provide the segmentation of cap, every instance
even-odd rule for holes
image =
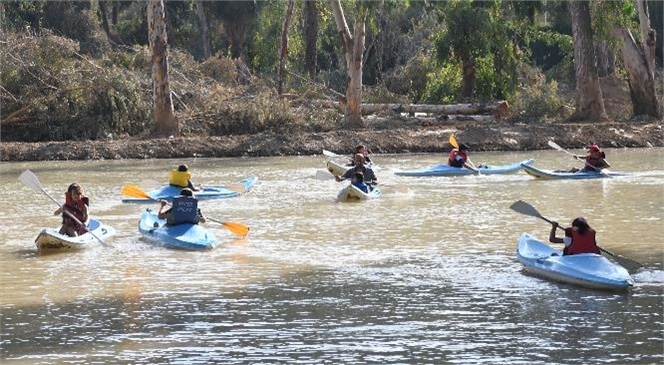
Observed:
[[[599,153],[600,149],[598,146],[599,145],[594,144],[589,146],[588,145],[588,150],[593,151],[598,151]]]
[[[465,144],[466,143],[463,143],[459,144],[459,150],[468,150],[470,149],[469,145]]]

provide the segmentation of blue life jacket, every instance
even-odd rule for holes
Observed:
[[[363,191],[363,192],[368,194],[369,192],[369,186],[365,183],[360,181],[356,181],[352,183],[352,185],[358,188]]]
[[[198,201],[196,198],[185,196],[178,196],[173,199],[171,212],[172,222],[168,222],[169,224],[174,225],[186,223],[194,224],[198,224],[200,220],[198,212]]]

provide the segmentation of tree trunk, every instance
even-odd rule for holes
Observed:
[[[106,35],[108,40],[112,47],[114,47],[118,44],[117,39],[113,35],[111,31],[109,22],[108,17],[107,5],[105,1],[99,1],[98,5],[101,14],[102,26]]]
[[[647,66],[652,78],[654,78],[655,62],[656,32],[650,28],[650,20],[649,20],[647,4],[645,0],[636,0],[639,19],[642,46],[644,51]]]
[[[112,25],[115,26],[117,25],[119,10],[119,5],[120,7],[119,1],[112,1],[112,5],[111,20]]]
[[[367,126],[361,115],[362,77],[362,57],[364,49],[365,35],[365,27],[366,15],[356,22],[353,37],[351,35],[339,0],[330,0],[337,28],[344,50],[344,54],[346,62],[346,69],[348,78],[346,92],[345,125],[349,128],[366,128]]]
[[[287,6],[285,10],[284,17],[282,24],[281,37],[281,41],[279,51],[279,63],[277,75],[277,90],[279,96],[283,93],[283,85],[286,65],[285,64],[288,52],[289,36],[289,30],[293,12],[294,8],[294,0],[288,0]]]
[[[167,136],[179,133],[179,123],[174,113],[174,109],[170,90],[169,79],[169,69],[167,40],[164,5],[163,0],[149,0],[147,8],[149,39],[149,43],[152,55],[152,69],[153,99],[154,105],[153,116],[155,123],[154,130],[154,134],[162,136]]]
[[[646,57],[643,50],[637,43],[628,29],[620,28],[615,28],[612,33],[623,42],[620,48],[622,60],[627,74],[634,115],[648,115],[654,117],[661,117],[662,114],[657,96],[655,92],[654,80],[651,73],[648,68]]]
[[[472,99],[474,94],[475,78],[475,64],[473,56],[469,54],[464,54],[462,57],[462,70],[463,74],[462,79],[462,84],[461,99],[466,100]]]
[[[317,35],[319,30],[318,17],[318,12],[316,6],[316,0],[304,0],[304,10],[305,24],[304,28],[305,36],[304,34],[305,46],[305,68],[307,71],[310,78],[314,79],[317,72]]]
[[[209,33],[206,16],[205,15],[204,5],[202,1],[198,0],[196,3],[196,8],[199,25],[199,28],[201,32],[201,39],[203,55],[203,59],[206,60],[211,56],[210,42],[209,37]]]
[[[577,83],[577,106],[573,117],[577,119],[590,119],[596,121],[608,121],[604,106],[594,59],[593,40],[589,7],[588,2],[575,0],[569,2],[569,10],[571,15],[573,39],[575,72]]]
[[[615,55],[613,51],[607,44],[605,41],[597,42],[596,48],[596,52],[597,70],[599,78],[613,75],[615,72]]]

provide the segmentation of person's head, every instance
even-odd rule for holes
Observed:
[[[355,153],[358,154],[366,155],[368,151],[367,150],[365,145],[358,145],[355,149]]]
[[[459,150],[462,151],[468,151],[470,149],[469,145],[465,144],[466,143],[462,143],[460,144],[459,145]]]
[[[356,153],[354,156],[354,163],[357,165],[362,165],[365,163],[365,159],[363,155],[360,153]]]
[[[82,189],[79,184],[75,183],[71,183],[73,184],[70,184],[67,190],[67,195],[68,193],[71,197],[73,201],[77,201],[83,196],[83,192]]]
[[[177,170],[180,172],[187,172],[188,170],[188,166],[185,164],[181,164],[183,165],[179,165]]]
[[[585,233],[586,231],[590,229],[590,227],[587,222],[585,218],[581,217],[576,217],[572,222],[572,228],[577,230],[581,233]]]
[[[363,182],[364,180],[364,176],[362,172],[356,172],[353,177],[353,182]]]
[[[184,188],[180,191],[180,195],[183,196],[194,197],[193,191],[189,188]]]
[[[589,155],[598,156],[602,154],[602,152],[597,144],[593,144],[588,147],[588,153]]]

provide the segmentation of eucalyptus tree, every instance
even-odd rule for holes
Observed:
[[[595,63],[593,37],[589,4],[585,1],[574,0],[569,2],[569,7],[572,23],[572,29],[574,49],[574,60],[576,79],[577,79],[576,88],[578,93],[576,109],[573,118],[580,119],[589,119],[600,122],[608,120],[605,110]]]
[[[339,0],[330,0],[332,10],[343,51],[347,76],[345,104],[345,123],[348,128],[367,128],[367,123],[361,118],[362,82],[363,60],[363,55],[365,43],[365,36],[366,22],[369,10],[367,4],[371,3],[354,2],[357,7],[356,10],[355,23],[353,27],[353,33],[351,34],[348,24]]]
[[[319,27],[319,12],[317,8],[317,0],[304,0],[304,25],[305,57],[305,68],[310,78],[314,78],[316,74],[317,64],[317,43]]]
[[[147,13],[149,34],[148,35],[149,43],[152,56],[152,71],[153,103],[154,133],[157,135],[170,135],[179,133],[179,123],[174,111],[169,82],[169,69],[168,50],[164,4],[163,0],[149,0],[147,6]]]

